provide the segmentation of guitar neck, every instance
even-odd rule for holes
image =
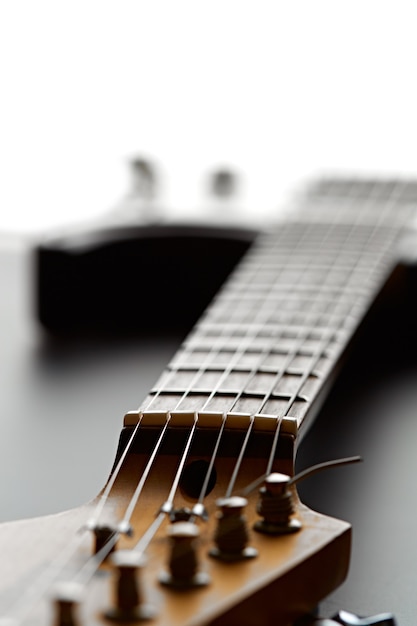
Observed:
[[[410,216],[415,189],[406,184],[342,182],[314,187],[290,215],[260,236],[186,340],[135,416],[147,411],[166,413],[178,411],[211,413],[215,412],[278,417],[292,430],[301,431],[318,400],[357,328],[396,264],[398,241]],[[187,305],[174,302],[167,306],[167,316],[171,307]],[[131,425],[135,420],[131,413],[126,423]]]

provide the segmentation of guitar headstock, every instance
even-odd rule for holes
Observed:
[[[350,548],[350,528],[348,524],[313,512],[300,503],[294,486],[290,487],[291,505],[287,522],[265,511],[265,499],[281,490],[286,481],[281,474],[292,474],[294,438],[290,423],[282,425],[271,478],[259,487],[251,488],[265,472],[264,448],[270,444],[274,431],[265,417],[255,419],[251,445],[241,463],[231,494],[227,494],[236,465],[235,447],[241,445],[248,416],[238,415],[228,417],[214,466],[209,468],[216,428],[216,415],[202,415],[179,482],[171,501],[168,496],[175,484],[190,424],[190,415],[178,413],[166,429],[164,441],[147,475],[150,459],[149,448],[154,449],[163,425],[156,415],[144,415],[138,433],[132,425],[125,429],[120,454],[107,487],[95,502],[61,515],[7,524],[1,528],[0,541],[4,563],[8,564],[8,573],[3,572],[0,599],[4,617],[8,617],[7,608],[10,599],[16,598],[17,623],[23,622],[27,612],[33,624],[52,623],[53,597],[59,594],[56,609],[61,616],[54,622],[61,625],[73,610],[79,624],[100,624],[105,618],[117,623],[133,623],[138,620],[151,619],[156,626],[220,624],[275,624],[283,626],[312,610],[320,600],[341,583],[347,574]],[[206,496],[202,506],[197,495],[207,477]],[[100,534],[85,531],[89,519],[91,528],[100,528]],[[146,480],[136,500],[141,479],[145,474]],[[130,506],[131,516],[126,524],[126,512]],[[125,422],[134,421],[129,413]]]

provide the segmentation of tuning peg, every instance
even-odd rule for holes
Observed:
[[[145,558],[143,554],[130,550],[120,550],[112,555],[111,561],[117,572],[115,599],[115,607],[105,612],[105,616],[109,619],[117,621],[129,622],[153,619],[155,613],[153,607],[144,604],[139,583],[139,572],[145,564]]]
[[[205,586],[210,582],[209,576],[204,572],[198,572],[198,561],[196,549],[196,542],[199,536],[199,529],[195,523],[183,521],[179,521],[172,524],[168,527],[168,535],[171,545],[171,550],[169,560],[169,572],[165,572],[159,577],[162,584],[176,588],[185,588]]]
[[[234,561],[256,557],[258,553],[256,549],[247,545],[249,540],[249,534],[244,513],[244,509],[247,504],[247,499],[239,496],[224,498],[217,500],[217,505],[220,510],[217,517],[218,523],[214,538],[216,546],[209,551],[210,556],[226,561]]]
[[[113,553],[116,547],[117,540],[120,534],[130,537],[133,535],[133,530],[131,526],[128,522],[122,521],[117,524],[98,524],[93,520],[89,520],[86,525],[82,527],[82,530],[88,530],[92,532],[94,537],[94,553],[97,554],[102,552],[100,551],[105,551],[105,547],[108,546],[108,551],[105,556],[106,557]]]
[[[83,589],[81,585],[73,582],[63,582],[57,584],[54,589],[55,617],[54,626],[78,626],[79,622],[77,614],[78,608],[83,596]]]
[[[272,473],[266,477],[264,485],[259,491],[260,497],[257,507],[257,512],[263,519],[257,522],[254,527],[258,532],[273,535],[293,533],[301,529],[301,522],[292,516],[294,512],[293,495],[289,487],[290,483],[290,476],[280,473]]]

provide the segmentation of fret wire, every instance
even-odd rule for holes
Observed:
[[[314,370],[320,357],[321,351],[327,346],[322,346],[310,366],[310,370],[307,370],[301,378],[299,386],[297,390],[293,394],[289,401],[286,409],[284,415],[288,415],[288,414],[297,398],[298,397],[303,386]],[[381,251],[379,257],[375,260],[373,265],[377,266],[379,261],[381,257],[385,256],[391,248],[394,239],[397,239],[398,235],[397,231],[396,237],[392,237],[391,244],[388,248],[388,243],[385,250]],[[374,234],[377,230],[378,226],[378,222],[377,221],[369,238],[370,240]],[[262,406],[259,410],[260,413],[268,400],[264,400]],[[389,206],[387,206],[385,210],[388,212]],[[384,218],[382,214],[380,220]]]
[[[305,372],[304,376],[302,376],[298,389],[294,392],[292,398],[289,400],[285,415],[288,415],[290,409],[296,399],[300,396],[300,392],[307,379],[311,376],[317,363],[321,356],[323,349],[327,346],[325,341],[317,352],[315,359],[311,362],[309,371]],[[369,237],[369,241],[373,237],[378,227],[376,223],[372,232]],[[385,250],[380,253],[380,257],[387,254],[388,244]],[[258,410],[258,412],[261,412],[263,407],[269,399],[268,397],[264,402],[262,406]],[[377,267],[379,259],[373,263]],[[394,239],[393,235],[390,239]],[[383,219],[383,216],[380,217]]]
[[[45,580],[42,576],[41,579],[37,579],[35,586],[31,585],[27,590],[26,589],[27,593],[23,595],[26,600],[30,598],[30,602],[34,603],[34,598],[39,590],[39,582],[45,582]],[[19,600],[19,609],[27,611],[29,607],[28,606],[28,602],[22,602],[22,597]],[[393,188],[403,192],[403,197],[407,190],[406,188],[404,193],[404,187],[405,183],[401,183]],[[48,571],[50,572],[57,567],[58,558],[50,565],[52,566]],[[139,426],[140,421],[135,428],[134,433],[128,443],[129,448],[132,441]],[[388,213],[389,203],[385,203],[385,213]],[[380,254],[381,258],[386,253],[386,249]],[[400,201],[403,199],[400,192]],[[118,473],[119,470],[116,468],[115,472]],[[69,547],[67,544],[66,548],[67,552]],[[78,541],[81,536],[77,536]],[[311,198],[309,202],[311,206]],[[312,216],[310,216],[310,220],[312,220]],[[382,222],[382,218],[378,221]],[[59,556],[63,557],[63,553]],[[14,608],[15,605],[12,603]],[[391,198],[393,194],[389,197]],[[323,199],[320,200],[323,202]],[[350,219],[350,216],[347,217]],[[76,542],[79,543],[79,541]],[[339,219],[340,221],[340,216]]]
[[[217,384],[212,391],[208,397],[202,408],[203,411],[208,405],[220,388],[220,386],[227,377],[231,372],[233,370],[233,366],[238,362],[245,348],[236,351],[234,357],[224,371]],[[302,244],[302,242],[305,236],[307,236],[308,229],[306,229],[306,232],[303,238],[302,237],[297,245],[298,247]],[[261,354],[257,366],[261,363],[263,359],[263,354],[261,350]],[[259,311],[259,315],[264,312],[260,306]],[[269,353],[272,347],[270,344],[267,351]],[[255,324],[259,323],[256,316],[255,318]],[[229,411],[233,409],[234,403],[229,409]],[[268,293],[265,299],[265,303],[268,299]],[[249,330],[253,330],[253,325],[251,325]],[[274,281],[276,285],[278,278]],[[271,294],[272,292],[273,286],[271,286]],[[259,334],[259,328],[256,333]],[[264,323],[267,320],[263,320]],[[274,339],[276,340],[276,336]]]
[[[244,453],[254,421],[254,414],[251,418],[251,423],[247,433],[236,465],[226,494],[226,498],[231,495]],[[279,420],[267,466],[267,475],[270,473],[272,466],[279,435],[279,427],[281,422]],[[229,410],[232,410],[242,393],[240,392]],[[283,376],[287,366],[285,364],[278,376]],[[347,241],[351,236],[355,229],[352,226]],[[326,233],[326,237],[330,236],[332,229],[331,227]],[[296,398],[301,390],[300,386],[295,395]],[[257,412],[260,413],[262,410],[262,406]],[[277,384],[275,379],[273,387]],[[307,375],[311,376],[311,372]],[[287,361],[289,357],[287,354]],[[336,264],[336,258],[334,262]]]
[[[198,378],[204,371],[204,367],[205,363],[208,363],[214,352],[219,352],[222,346],[221,342],[224,337],[221,336],[212,348],[207,355],[206,359],[196,376],[191,382],[189,386],[185,391],[183,395],[178,402],[176,408],[177,408],[182,401],[184,397],[186,397],[189,391]],[[145,410],[149,409],[156,399],[160,393],[156,393],[150,400]],[[251,258],[255,252],[250,250],[247,254],[247,257]],[[268,294],[265,299],[266,301],[268,298]],[[232,277],[236,272],[232,273]],[[175,370],[171,373],[175,374]],[[226,286],[230,281],[227,281]]]
[[[218,351],[222,348],[218,345],[224,337],[226,329],[224,328],[218,341],[209,352],[203,364],[178,401],[175,408],[177,408],[188,395],[200,375],[205,371],[204,367],[211,357],[213,352]],[[233,358],[230,363],[228,371],[232,368],[234,363],[238,362],[244,352],[249,346],[252,339],[251,335],[253,332],[253,327],[249,326],[245,338],[240,342],[240,346],[236,351]],[[259,317],[262,322],[261,314],[265,314],[261,306],[258,310],[258,313],[255,319]],[[159,393],[152,398],[147,408],[149,407],[159,394]],[[269,294],[265,294],[264,303],[268,301],[269,297]],[[300,240],[297,246],[298,247],[302,244],[302,240]],[[214,390],[214,394],[217,391],[218,387]],[[174,369],[173,374],[177,373]],[[207,404],[207,401],[204,405],[204,408]],[[257,267],[259,269],[259,261]],[[275,279],[278,280],[279,276]],[[308,229],[306,229],[307,234]]]
[[[312,372],[316,366],[318,361],[323,353],[323,349],[320,349],[317,356],[312,363],[310,371],[306,375],[302,377],[301,382],[298,389],[290,399],[288,406],[291,407],[296,398],[300,395],[300,391],[307,379],[311,376]],[[265,396],[265,398],[261,405],[256,412],[260,413],[267,402],[270,398],[273,390],[279,381],[285,374],[287,371],[286,363],[278,373],[269,391]],[[346,241],[355,234],[355,223],[351,227]],[[239,399],[243,395],[244,391],[240,391],[231,407],[235,406]],[[372,234],[368,238],[368,243],[376,229],[374,227]],[[294,354],[298,351],[296,346],[293,350]],[[323,346],[329,343],[330,339],[325,342]],[[336,264],[337,256],[334,260],[334,264]],[[362,259],[359,257],[357,263]],[[288,414],[288,407],[287,410],[285,414]],[[352,274],[354,270],[352,267]]]
[[[170,375],[175,377],[175,374],[179,373],[183,367],[182,365],[187,356],[187,352],[191,354],[199,349],[199,344],[201,344],[200,350],[205,353],[205,358],[202,364],[200,362],[197,371],[194,367],[195,376],[186,390],[180,398],[178,404],[182,402],[187,395],[189,391],[191,391],[195,382],[204,374],[204,373],[216,368],[210,367],[210,361],[211,363],[215,352],[219,356],[224,346],[218,346],[222,339],[226,338],[230,339],[229,325],[228,327],[223,326],[221,335],[209,345],[214,345],[215,351],[211,349],[207,353],[207,348],[202,341],[196,343],[196,336],[198,339],[198,330],[185,346],[185,350],[181,357],[181,366],[176,363],[170,365]],[[305,319],[314,321],[313,329],[320,329],[320,324],[332,322],[333,328],[339,329],[344,328],[344,330],[352,327],[355,323],[355,317],[352,313],[355,312],[356,318],[358,309],[363,309],[363,304],[352,304],[352,311],[346,314],[343,321],[340,315],[338,316],[324,316],[322,310],[318,315],[309,311],[305,313]],[[363,241],[368,242],[373,242],[379,239],[379,234],[375,228],[375,222],[374,224],[374,228],[370,236],[369,232],[367,232],[367,239],[362,237]],[[258,263],[254,269],[253,265],[250,269],[251,276],[255,276],[263,272],[262,263]],[[248,331],[245,333],[246,337],[252,335],[251,339],[253,339],[260,334],[254,327],[248,326]],[[309,223],[306,229],[305,225],[301,236],[306,237],[306,230],[310,235],[311,226]],[[357,257],[355,267],[361,266],[360,265],[363,261],[363,254]],[[301,315],[300,315],[299,311],[295,311],[293,318],[294,322],[296,318],[299,324]],[[275,332],[271,333],[277,338],[278,335],[282,334],[282,329],[275,329]],[[390,229],[389,238],[386,234],[385,241],[392,238],[392,233],[394,229]],[[235,351],[238,350],[238,354],[242,357],[242,349],[234,348]],[[151,403],[161,389],[157,390],[151,399]],[[346,257],[346,250],[343,248],[341,257]],[[278,274],[281,274],[284,269],[284,271],[288,268],[279,268]],[[271,301],[277,297],[273,294],[267,301]],[[337,303],[340,309],[342,299],[340,297]],[[265,348],[259,348],[259,346],[257,351],[261,350],[261,353],[265,353]],[[298,250],[293,251],[292,256],[296,257]],[[262,316],[267,315],[271,317],[270,313],[262,313]],[[356,221],[360,221],[360,216],[358,213]],[[287,314],[285,323],[288,323],[289,317]],[[202,323],[200,330],[206,330]],[[390,208],[387,203],[385,207],[386,211]],[[210,319],[210,316],[206,316],[202,320]],[[223,374],[221,380],[224,380],[226,374]],[[167,384],[167,380],[165,377],[164,384],[165,386]],[[206,399],[204,406],[206,406],[209,399]],[[383,223],[383,217],[381,217],[379,222]],[[229,371],[233,370],[233,367],[228,367]],[[365,293],[365,289],[360,289],[361,292]],[[368,267],[368,271],[371,279],[372,277]],[[363,302],[364,298],[360,298],[360,302]],[[300,236],[297,241],[300,245]],[[352,229],[352,222],[350,225],[350,229]],[[327,284],[324,289],[328,289]],[[334,264],[337,269],[337,265],[334,262]],[[334,225],[338,225],[336,221]],[[190,341],[194,342],[190,345]],[[251,346],[247,346],[248,350]],[[382,216],[381,211],[379,216]],[[291,267],[290,262],[288,267]],[[330,289],[334,287],[333,284]],[[345,297],[343,301],[347,300]],[[370,280],[366,281],[370,283]],[[343,324],[340,324],[341,320]]]
[[[270,392],[267,393],[268,400],[273,390],[276,385],[284,376],[288,366],[301,347],[302,344],[310,333],[310,330],[305,337],[301,336],[297,337],[299,343],[295,345],[292,350],[287,353],[286,358],[282,367],[278,371],[274,379]],[[326,230],[324,239],[323,240],[323,244],[330,237],[333,230],[334,230],[335,226],[332,226]],[[229,410],[232,410],[242,396],[244,390],[241,390],[238,394]],[[257,412],[258,413],[262,411],[263,405],[267,402],[264,400]],[[257,371],[252,371],[251,379],[255,378]],[[305,271],[307,271],[307,267],[306,265]]]

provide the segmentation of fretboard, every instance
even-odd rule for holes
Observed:
[[[364,316],[396,264],[398,241],[414,207],[417,190],[405,182],[395,184],[347,181],[334,181],[314,187],[305,198],[298,201],[297,209],[260,236],[249,252],[230,277],[202,318],[189,335],[142,406],[141,411],[173,412],[178,411],[236,413],[295,418],[299,430],[303,426],[313,405],[324,388]],[[171,303],[171,306],[187,306],[187,303]]]

